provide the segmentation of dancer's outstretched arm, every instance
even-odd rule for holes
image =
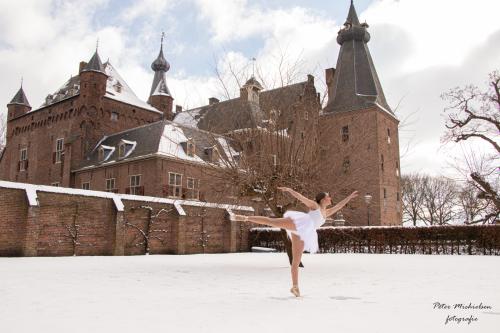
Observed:
[[[284,191],[282,192],[287,192],[289,193],[303,203],[309,208],[313,210],[319,208],[319,205],[314,201],[306,197],[290,188],[286,187],[278,187],[277,189]]]
[[[352,199],[358,196],[358,192],[356,191],[354,191],[348,196],[342,200],[334,206],[326,210],[326,217],[328,217],[334,214],[341,209]]]

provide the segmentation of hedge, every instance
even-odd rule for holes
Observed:
[[[403,254],[442,254],[475,255],[500,255],[500,225],[461,225],[457,226],[436,226],[414,227],[391,226],[381,227],[326,227],[318,229],[320,253],[380,253]],[[284,245],[279,230],[272,228],[255,228],[250,230],[249,239],[249,245],[254,246],[274,248],[283,253]]]

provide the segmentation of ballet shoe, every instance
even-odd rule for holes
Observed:
[[[290,290],[291,293],[294,294],[295,297],[300,297],[300,292],[298,286],[293,286]]]

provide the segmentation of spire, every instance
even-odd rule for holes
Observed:
[[[8,105],[14,104],[23,105],[31,108],[30,104],[29,103],[22,87],[22,83],[21,81],[21,86],[20,88],[15,95]]]
[[[329,97],[328,103],[324,111],[327,112],[338,112],[364,109],[375,105],[389,113],[393,114],[386,100],[367,45],[371,37],[367,30],[368,24],[364,23],[360,24],[353,2],[351,1],[349,12],[343,28],[338,32],[337,41],[341,46],[339,53],[334,77],[331,89],[329,89],[332,93]]]
[[[166,72],[170,69],[170,65],[165,58],[163,52],[163,42],[165,34],[162,32],[160,51],[157,57],[150,66],[155,73],[150,93],[150,97],[154,95],[166,95],[171,96],[170,92],[167,85],[166,78]]]
[[[96,48],[96,50],[92,57],[87,64],[83,70],[84,71],[96,71],[105,73],[104,72],[104,68],[100,58],[98,54],[98,49],[97,51],[98,45],[97,43]]]
[[[351,23],[353,25],[358,25],[360,24],[354,5],[353,0],[351,0],[351,3],[348,15],[346,21],[347,22]]]

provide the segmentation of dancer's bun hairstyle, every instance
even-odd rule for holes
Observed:
[[[324,198],[329,194],[326,192],[321,192],[316,195],[316,199],[315,199],[318,204],[320,203],[323,198]]]

